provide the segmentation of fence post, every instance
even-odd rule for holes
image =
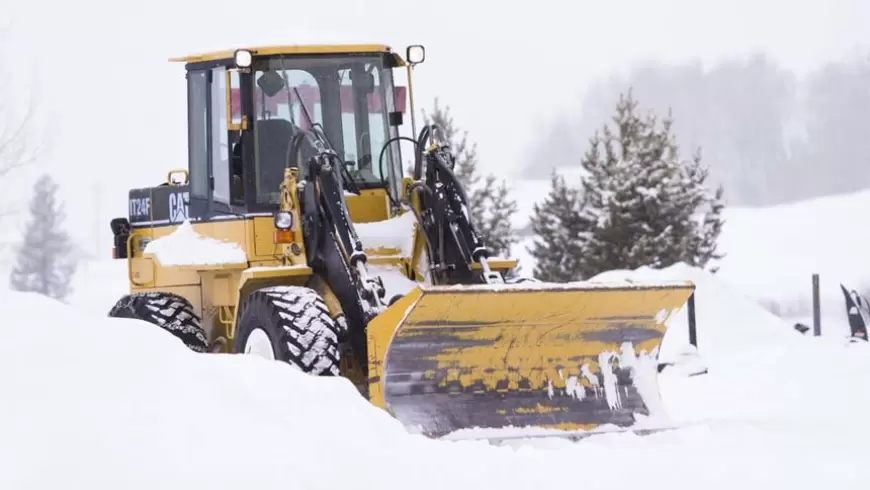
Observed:
[[[813,312],[813,336],[821,336],[820,303],[820,285],[819,274],[812,274],[812,290]]]
[[[697,335],[696,326],[695,303],[695,293],[694,291],[688,300],[688,315],[689,343],[697,349]]]

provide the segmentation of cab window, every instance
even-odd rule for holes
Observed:
[[[213,185],[213,199],[218,202],[230,204],[230,171],[226,96],[227,92],[226,81],[226,68],[219,67],[212,70],[212,80],[210,89],[211,99],[211,154]]]
[[[273,204],[279,202],[279,188],[285,166],[297,165],[296,156],[289,154],[289,143],[299,129],[310,129],[314,123],[321,126],[331,146],[343,161],[348,187],[365,188],[384,187],[395,167],[395,151],[385,151],[382,166],[379,161],[380,151],[395,129],[388,126],[388,112],[394,104],[385,102],[392,79],[383,75],[389,71],[380,55],[337,57],[277,57],[255,61],[253,68],[254,101],[253,116],[256,154],[255,163],[257,204]],[[301,147],[303,160],[316,153],[314,148],[305,142]]]
[[[321,91],[318,82],[310,72],[297,69],[286,70],[259,70],[255,72],[256,84],[254,102],[255,115],[254,122],[256,185],[257,202],[277,204],[280,200],[280,184],[283,179],[284,168],[295,163],[291,158],[289,145],[293,136],[299,129],[309,129],[313,123],[322,123],[322,111],[319,105]]]

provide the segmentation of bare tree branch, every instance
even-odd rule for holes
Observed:
[[[22,69],[17,67],[14,71],[5,66],[0,66],[0,196],[8,196],[7,189],[11,189],[10,176],[14,172],[37,162],[44,149],[35,124],[37,109],[34,99],[32,85],[25,89],[21,81]],[[0,202],[0,219],[18,214],[22,209],[13,202]],[[8,22],[4,22],[0,27],[0,47],[15,45],[14,39],[10,39]],[[9,58],[0,54],[0,60],[8,60]]]
[[[23,116],[16,121],[14,116],[9,116],[8,112],[0,108],[0,179],[15,169],[25,166],[36,161],[42,149],[30,141],[28,134],[34,114],[32,99],[28,99],[28,105]],[[5,97],[9,95],[4,92],[0,91],[0,96]]]
[[[12,171],[28,165],[35,162],[41,154],[42,148],[34,136],[33,122],[35,113],[35,105],[32,96],[28,94],[23,111],[16,111],[14,107],[10,107],[10,101],[19,101],[23,99],[22,94],[8,89],[8,85],[0,81],[0,178],[4,177]],[[1,73],[0,80],[6,79],[8,73]]]
[[[42,156],[44,148],[42,130],[38,128],[37,107],[35,101],[33,84],[27,78],[34,79],[35,72],[28,77],[27,69],[16,60],[15,53],[4,50],[21,43],[14,38],[9,20],[0,20],[0,270],[4,269],[7,263],[9,253],[14,247],[20,235],[14,230],[17,219],[26,208],[27,199],[18,191],[21,179],[16,179],[15,172],[24,170],[31,165],[39,164],[37,160]]]

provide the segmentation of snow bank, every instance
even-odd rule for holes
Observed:
[[[716,279],[711,273],[680,263],[669,268],[658,270],[646,267],[633,271],[611,271],[597,275],[590,281],[608,281],[618,285],[628,280],[635,281],[657,282],[681,280],[691,281],[696,285],[695,298],[696,329],[698,340],[698,349],[704,359],[715,357],[717,353],[731,353],[750,346],[786,343],[804,340],[802,336],[792,329],[792,325],[769,312],[752,299],[741,295]],[[680,311],[672,316],[667,334],[663,342],[660,360],[670,361],[680,354],[688,343],[688,309],[685,305]]]
[[[848,335],[848,323],[843,296],[838,285],[842,282],[850,289],[870,292],[870,253],[867,246],[870,241],[870,225],[860,218],[870,206],[870,190],[855,193],[831,196],[772,207],[755,209],[735,208],[726,211],[727,222],[720,237],[720,247],[727,255],[722,259],[719,277],[765,304],[770,310],[790,320],[811,321],[811,277],[814,272],[820,274],[823,327],[823,333],[838,336]]]
[[[672,418],[690,425],[683,429],[641,437],[630,434],[599,435],[578,443],[517,441],[518,448],[492,446],[480,441],[435,441],[409,434],[393,419],[361,398],[346,379],[307,376],[284,364],[247,356],[196,354],[158,328],[142,322],[94,315],[35,295],[0,291],[0,303],[7,307],[0,328],[0,488],[40,488],[141,489],[168,488],[331,490],[346,486],[389,490],[463,488],[502,490],[557,487],[573,482],[588,488],[658,488],[677,489],[790,488],[825,486],[862,489],[866,483],[865,442],[870,433],[865,421],[870,391],[862,388],[870,363],[870,347],[860,343],[846,348],[828,340],[799,337],[794,344],[764,333],[751,342],[716,343],[722,363],[707,375],[691,378],[663,376],[664,403]],[[725,331],[763,332],[769,317],[735,300],[732,294],[709,278],[710,285],[699,281],[699,301],[718,302],[717,310],[699,318],[700,340],[726,337]],[[691,270],[673,270],[672,275],[697,279]]]
[[[72,291],[66,302],[85,312],[100,316],[106,314],[122,296],[129,293],[128,266],[127,261],[122,259],[115,260],[109,259],[102,260],[92,260],[79,263],[72,282]]]
[[[870,225],[854,217],[862,215],[860,210],[870,209],[870,190],[861,192],[826,197],[766,208],[728,208],[725,212],[726,223],[719,240],[720,250],[726,254],[719,264],[718,279],[728,284],[736,291],[759,302],[767,309],[792,324],[798,320],[811,326],[812,306],[811,295],[812,273],[820,273],[823,334],[842,337],[849,333],[844,300],[839,283],[870,296],[870,252],[866,249],[870,239]],[[535,239],[528,237],[513,247],[513,256],[519,260],[523,276],[530,277],[536,261],[527,250]]]
[[[149,242],[145,248],[144,253],[153,254],[161,265],[169,266],[232,264],[243,264],[248,261],[244,251],[238,244],[200,235],[195,231],[189,221],[184,221],[175,231],[168,235]]]

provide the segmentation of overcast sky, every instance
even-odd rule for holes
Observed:
[[[381,42],[402,50],[409,42],[427,45],[427,62],[416,70],[415,85],[418,107],[430,108],[436,94],[451,106],[457,123],[478,143],[482,168],[509,176],[529,157],[536,124],[547,124],[557,113],[577,106],[588,80],[638,59],[680,60],[691,57],[713,58],[764,51],[798,73],[870,46],[870,2],[863,0],[735,0],[716,2],[693,0],[646,0],[497,2],[444,0],[431,4],[392,0],[275,1],[155,0],[135,5],[131,2],[34,0],[23,2],[2,1],[0,16],[7,23],[3,72],[17,74],[17,86],[36,83],[41,122],[47,124],[49,150],[43,162],[64,187],[75,235],[85,249],[106,257],[110,246],[109,218],[127,213],[126,189],[158,184],[168,169],[186,166],[185,89],[182,65],[167,63],[167,57],[208,50],[263,44],[322,42]]]

